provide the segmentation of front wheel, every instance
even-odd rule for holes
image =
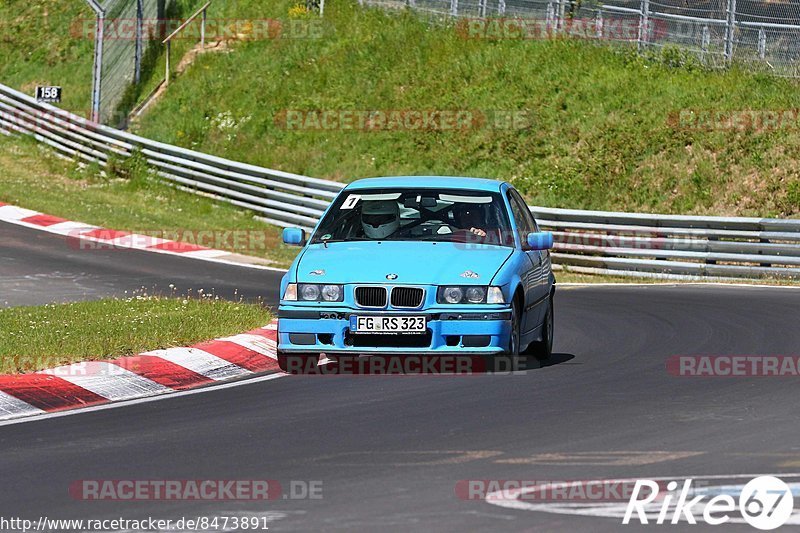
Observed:
[[[525,351],[526,355],[530,355],[536,357],[539,361],[547,360],[552,355],[552,351],[554,327],[554,303],[552,294],[549,299],[547,312],[542,327],[542,338],[540,341],[532,342]]]

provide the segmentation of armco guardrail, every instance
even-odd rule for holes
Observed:
[[[736,277],[741,278],[779,277],[800,278],[800,220],[682,216],[622,213],[531,207],[541,226],[554,233],[556,241],[553,257],[555,263],[577,271],[615,273],[640,276]],[[312,228],[330,201],[344,185],[339,183],[263,168],[161,143],[97,124],[34,99],[0,84],[0,132],[30,135],[67,157],[106,163],[110,157],[126,158],[138,150],[161,178],[181,188],[214,197],[253,211],[268,222],[281,226]]]
[[[180,187],[211,195],[241,207],[252,209],[267,221],[282,226],[293,225],[308,228],[313,227],[329,202],[344,185],[335,182],[307,177],[246,164],[154,141],[101,125],[46,104],[0,84],[0,130],[30,135],[68,157],[104,163],[112,156],[124,158],[138,150],[159,176]]]
[[[593,272],[625,271],[641,275],[695,276],[753,278],[769,277],[786,278],[800,278],[800,220],[641,214],[573,210],[532,207],[532,211],[542,227],[554,233],[556,243],[553,255],[555,263],[572,266],[575,270]]]

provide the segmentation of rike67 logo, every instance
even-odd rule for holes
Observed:
[[[738,490],[737,486],[718,487],[718,491],[711,492],[704,490],[694,491],[692,478],[685,480],[680,490],[678,481],[672,481],[667,484],[665,493],[659,489],[664,486],[652,480],[637,480],[626,508],[622,523],[629,524],[633,520],[643,524],[655,523],[660,524],[696,524],[699,519],[710,525],[719,525],[731,522],[741,522],[740,515],[746,523],[760,530],[773,530],[787,523],[793,512],[794,500],[791,488],[781,479],[771,476],[761,476],[753,479]],[[733,497],[738,493],[738,498]]]

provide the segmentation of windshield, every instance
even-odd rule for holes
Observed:
[[[513,246],[513,238],[508,243],[510,234],[508,218],[501,194],[492,192],[459,190],[389,189],[366,189],[341,194],[326,214],[313,237],[310,243],[376,240],[387,241],[420,241],[463,242],[507,246]]]

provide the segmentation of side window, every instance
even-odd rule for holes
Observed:
[[[509,190],[508,197],[511,208],[517,227],[518,235],[524,249],[527,248],[527,234],[536,231],[535,227],[535,223],[531,214],[524,202],[514,190]]]
[[[510,191],[513,198],[516,198],[519,203],[520,207],[523,211],[523,215],[527,222],[531,232],[536,232],[540,231],[536,222],[533,216],[521,195],[516,190],[512,189]]]

